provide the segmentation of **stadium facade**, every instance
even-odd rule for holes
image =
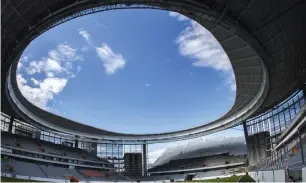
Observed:
[[[5,143],[1,141],[1,150],[2,156],[14,158],[19,166],[25,166],[34,167],[33,162],[39,162],[55,164],[71,168],[74,172],[74,167],[83,168],[75,172],[79,177],[95,177],[99,173],[88,172],[88,169],[102,170],[106,172],[124,171],[124,155],[128,153],[142,153],[142,175],[147,175],[147,153],[149,144],[195,138],[243,124],[244,129],[247,153],[241,155],[246,159],[232,158],[230,163],[228,159],[232,153],[230,146],[226,147],[224,152],[220,153],[207,143],[203,143],[199,150],[190,145],[185,147],[186,153],[176,156],[196,162],[200,157],[202,163],[195,167],[179,164],[175,161],[178,157],[167,157],[166,153],[157,162],[159,167],[165,165],[163,170],[154,169],[148,173],[160,175],[180,173],[185,176],[185,172],[192,173],[205,170],[217,170],[232,166],[246,167],[250,170],[274,170],[284,168],[301,170],[304,166],[304,138],[306,82],[306,24],[304,20],[306,16],[306,1],[302,0],[245,1],[241,0],[226,1],[226,0],[191,1],[161,0],[106,0],[102,1],[90,0],[61,0],[61,2],[46,0],[38,0],[34,3],[26,0],[3,0],[1,8],[1,41],[2,45],[1,56],[1,129]],[[232,108],[223,116],[218,119],[207,124],[185,130],[155,134],[126,134],[102,130],[52,114],[33,105],[22,95],[17,85],[16,73],[18,61],[22,53],[31,41],[51,28],[75,18],[93,13],[116,9],[138,9],[136,8],[166,10],[180,13],[196,21],[210,31],[220,43],[230,59],[236,79],[237,91],[235,102]],[[48,176],[46,172],[52,172],[49,167],[41,164],[42,175]],[[203,147],[212,148],[214,153],[210,154],[200,153]],[[59,145],[69,149],[52,153]],[[214,164],[206,163],[223,158],[225,162]],[[31,147],[24,146],[23,143],[33,144]],[[28,160],[27,164],[21,163],[24,158]],[[9,160],[8,166],[14,163]],[[88,159],[90,153],[93,157]],[[110,172],[109,177],[113,176]]]

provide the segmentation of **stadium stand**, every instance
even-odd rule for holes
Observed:
[[[83,173],[82,174],[88,177],[103,177],[108,176],[108,174],[104,172],[105,173],[95,170],[79,170]]]
[[[194,180],[201,179],[208,177],[219,177],[229,174],[228,170],[220,169],[222,170],[213,170],[204,172],[200,172],[198,173],[194,176]]]
[[[31,163],[22,161],[14,160],[9,160],[5,161],[2,161],[1,167],[1,171],[3,172],[12,173],[20,175],[38,177],[47,177],[47,176],[43,170],[41,169],[37,163]],[[8,165],[12,167],[12,170],[7,169]]]
[[[240,157],[225,155],[217,155],[213,156],[209,156],[194,158],[190,158],[182,159],[172,160],[168,163],[161,166],[150,169],[150,171],[167,170],[186,169],[204,167],[212,167],[221,165],[225,165],[235,163],[246,163],[246,157],[244,156]]]
[[[156,161],[151,169],[149,169],[149,173],[155,173],[173,170],[179,171],[180,170],[183,172],[188,170],[195,171],[190,169],[201,168],[207,170],[215,168],[220,168],[220,166],[229,167],[238,163],[242,166],[246,165],[246,148],[244,140],[244,137],[234,137],[232,138],[216,140],[209,139],[205,140],[195,140],[190,142],[186,145],[167,149]]]
[[[82,160],[96,161],[100,161],[104,163],[110,164],[107,159],[100,158],[88,152],[78,148],[67,147],[67,146],[62,145],[35,139],[32,138],[19,135],[7,133],[8,132],[2,132],[1,135],[2,145],[13,147],[15,147],[36,152],[46,153],[51,155],[67,157]]]
[[[101,171],[90,169],[88,169],[70,168],[54,164],[40,163],[34,161],[32,162],[27,162],[23,160],[19,160],[8,158],[7,159],[2,161],[1,170],[2,172],[7,173],[12,173],[14,174],[35,177],[48,178],[57,179],[74,178],[78,180],[115,180],[116,175],[108,176],[108,173],[105,171]],[[11,166],[13,167],[12,171],[11,171],[6,167]]]

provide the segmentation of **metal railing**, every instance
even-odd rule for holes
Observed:
[[[306,149],[306,144],[302,144],[306,141],[306,133],[305,129],[303,130],[298,130],[296,134],[292,137],[290,141],[287,142],[278,149],[276,149],[272,152],[271,156],[269,156],[261,160],[256,166],[257,167],[252,167],[251,170],[270,170],[285,169],[289,168],[290,169],[299,169],[303,167],[304,165],[303,157],[304,157],[303,149]],[[294,166],[289,166],[288,168],[288,159],[290,159],[294,156],[298,156],[300,153],[301,155],[302,160],[298,162],[302,165]],[[304,113],[304,115],[300,118],[302,119],[306,118]],[[294,154],[293,149],[295,149],[295,153]]]

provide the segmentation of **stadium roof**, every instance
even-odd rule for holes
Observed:
[[[2,68],[1,72],[2,78],[2,111],[12,116],[21,116],[29,122],[42,127],[62,131],[67,133],[95,138],[119,140],[125,139],[136,140],[143,140],[148,142],[174,140],[180,138],[190,138],[222,130],[239,124],[249,117],[270,108],[287,97],[294,91],[305,83],[306,73],[306,40],[306,26],[305,19],[306,0],[272,0],[268,1],[264,0],[251,1],[239,0],[183,0],[102,0],[38,0],[34,2],[30,0],[3,0],[1,7],[1,21],[2,45],[1,56]],[[147,134],[139,135],[110,132],[85,125],[51,114],[33,105],[21,95],[16,82],[16,73],[17,63],[23,51],[32,40],[47,30],[71,19],[88,14],[114,9],[126,9],[129,8],[143,8],[160,9],[178,12],[198,22],[211,32],[221,44],[230,59],[236,79],[237,91],[235,102],[230,111],[219,119],[210,123],[195,128],[160,134]]]
[[[202,157],[222,154],[229,153],[229,155],[233,155],[238,156],[247,154],[247,148],[245,142],[245,137],[241,136],[242,137],[236,137],[213,139],[197,139],[193,140],[186,144],[173,147],[166,149],[164,153],[160,155],[154,163],[152,167],[160,166],[169,162],[172,160],[186,159],[191,158]]]

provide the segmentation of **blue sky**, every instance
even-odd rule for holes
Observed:
[[[226,113],[233,104],[235,96],[235,82],[231,66],[227,57],[220,45],[210,33],[198,24],[177,13],[157,10],[117,10],[93,14],[72,20],[48,31],[33,41],[24,52],[19,62],[17,79],[20,88],[24,96],[36,105],[46,110],[76,121],[108,130],[127,133],[152,133],[179,130],[203,124],[213,120]]]

